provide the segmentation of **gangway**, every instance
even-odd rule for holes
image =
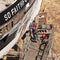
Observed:
[[[54,31],[53,33],[53,28],[50,30],[52,30],[48,40],[46,41],[48,42],[44,42],[40,44],[39,49],[39,50],[35,59],[36,60],[47,60],[48,55],[51,48],[51,46],[53,39],[53,35]]]

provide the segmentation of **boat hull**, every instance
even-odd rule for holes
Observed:
[[[6,41],[8,44],[6,44],[5,46],[3,46],[3,48],[0,50],[0,58],[2,58],[3,56],[6,55],[9,51],[18,42],[19,38],[20,37],[23,36],[24,33],[25,33],[25,31],[29,29],[29,25],[30,25],[30,23],[34,20],[35,17],[36,17],[36,15],[37,15],[40,9],[40,6],[41,6],[42,0],[35,0],[34,4],[31,6],[31,8],[26,12],[26,14],[24,15],[23,19],[18,24],[16,24],[16,26],[11,30],[8,36],[7,36],[7,39]],[[15,32],[13,32],[16,29],[16,31]],[[10,41],[8,41],[10,39]],[[17,28],[17,29],[16,28]],[[12,32],[13,32],[13,33]],[[11,33],[12,33],[12,34]],[[7,41],[8,41],[8,42]]]

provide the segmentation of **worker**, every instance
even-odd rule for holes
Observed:
[[[31,28],[32,28],[32,32],[34,40],[34,42],[37,42],[38,36],[37,31],[38,25],[35,21],[35,19],[32,23]]]
[[[47,34],[42,34],[41,38],[40,36],[41,43],[44,42],[48,41],[47,40],[47,36],[48,38]]]
[[[41,36],[45,39],[47,39],[47,35],[45,34],[44,34]]]

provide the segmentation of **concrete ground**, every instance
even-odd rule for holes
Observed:
[[[35,60],[37,54],[39,49],[38,50],[40,43],[40,41],[37,41],[37,43],[34,43],[32,42],[29,47],[29,50],[26,52],[24,60]]]

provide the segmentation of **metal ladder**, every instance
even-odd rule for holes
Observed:
[[[35,59],[36,60],[42,60],[45,49],[48,43],[49,42],[44,42],[39,46],[39,50]]]

